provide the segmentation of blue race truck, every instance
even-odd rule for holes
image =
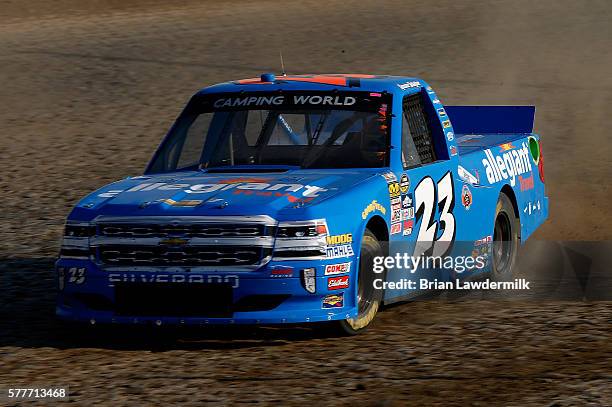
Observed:
[[[492,248],[485,255],[485,267],[473,269],[492,276],[511,275],[519,247],[547,217],[548,209],[539,136],[533,133],[534,106],[443,106],[431,87],[419,78],[367,75],[266,75],[256,78],[223,83],[202,89],[191,98],[152,158],[144,174],[112,183],[83,198],[70,212],[56,269],[58,278],[57,316],[65,320],[95,323],[218,324],[273,324],[329,321],[352,335],[368,327],[381,305],[418,296],[421,288],[388,285],[401,276],[375,270],[376,260],[410,250],[411,257],[448,255],[465,241],[478,254],[486,243]],[[435,278],[455,278],[452,272]]]

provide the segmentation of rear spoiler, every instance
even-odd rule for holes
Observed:
[[[532,133],[533,131],[535,112],[535,106],[445,106],[445,110],[453,126],[453,130],[457,134],[518,133]]]

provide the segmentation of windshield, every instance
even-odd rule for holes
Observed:
[[[160,172],[246,165],[277,166],[293,166],[303,168],[374,168],[388,166],[390,95],[378,93],[360,92],[287,92],[197,95],[189,103],[158,150],[147,172]]]

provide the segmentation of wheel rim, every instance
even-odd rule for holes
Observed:
[[[512,232],[510,220],[508,216],[505,212],[500,212],[496,218],[493,241],[493,259],[496,271],[501,272],[506,272],[512,256]]]

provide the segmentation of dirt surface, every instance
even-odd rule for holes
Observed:
[[[53,322],[53,281],[48,273],[33,282],[25,274],[51,267],[51,260],[19,261],[4,265],[2,286],[11,288],[11,302],[0,311],[0,388],[18,384],[58,384],[70,386],[71,401],[79,405],[106,403],[114,405],[167,405],[171,403],[233,405],[375,405],[386,406],[419,405],[557,405],[610,405],[612,401],[612,302],[587,303],[560,301],[532,302],[500,301],[420,302],[386,309],[367,333],[353,338],[333,337],[327,332],[304,327],[293,328],[169,330],[120,328],[113,330],[97,328],[88,333],[57,328]],[[25,291],[27,286],[28,300],[20,299],[18,290]],[[7,275],[8,269],[20,272]]]
[[[612,405],[611,327],[612,302],[487,302],[479,301],[415,303],[385,310],[372,330],[358,338],[333,338],[305,329],[199,333],[154,340],[145,332],[102,332],[89,337],[61,329],[53,320],[52,258],[57,252],[65,216],[79,197],[111,181],[140,173],[173,119],[193,91],[212,83],[279,70],[278,53],[282,50],[288,73],[347,72],[415,75],[430,81],[445,104],[536,104],[536,129],[543,137],[547,190],[551,200],[550,219],[533,237],[548,240],[612,240],[609,212],[612,199],[608,109],[612,101],[612,7],[608,1],[440,1],[300,1],[84,1],[0,0],[0,195],[0,386],[55,383],[71,385],[71,400],[79,404],[106,401],[115,404],[190,401],[211,401],[219,404],[309,402],[329,404],[414,404]]]

